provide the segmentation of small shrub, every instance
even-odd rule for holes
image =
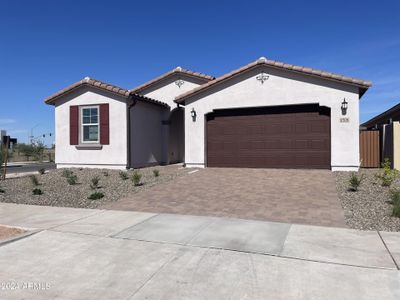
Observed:
[[[129,173],[125,171],[121,171],[120,170],[119,175],[122,180],[127,180],[129,178],[128,174]]]
[[[158,169],[154,169],[153,172],[154,177],[159,177],[160,173]]]
[[[1,188],[0,189],[0,193],[5,193],[5,190]]]
[[[36,188],[32,190],[32,194],[35,195],[42,195],[43,193],[43,192],[40,188]]]
[[[33,186],[38,186],[39,184],[39,183],[38,179],[36,175],[30,175],[29,177],[31,182]]]
[[[38,170],[38,173],[41,175],[45,174],[45,170],[46,169],[42,168]]]
[[[391,169],[391,163],[389,159],[387,158],[385,158],[383,163],[382,164],[382,171],[376,175],[381,181],[381,185],[386,187],[390,187],[393,183],[398,177],[398,170],[394,169]]]
[[[99,176],[96,176],[91,179],[91,183],[90,187],[93,189],[98,189],[99,187],[99,183],[100,179]]]
[[[73,172],[72,171],[68,169],[64,169],[62,173],[62,176],[66,178],[71,177],[69,176],[73,175]]]
[[[100,199],[104,197],[104,194],[101,192],[95,192],[91,194],[88,198],[88,199],[92,200],[96,200]]]
[[[358,191],[359,186],[360,186],[363,179],[363,175],[362,174],[359,178],[356,174],[357,173],[352,173],[349,180],[350,190],[353,191]]]
[[[390,194],[391,200],[391,204],[393,204],[392,215],[400,218],[400,191],[391,191],[391,196]]]
[[[400,218],[400,202],[397,202],[396,205],[395,203],[392,211],[392,215],[395,217],[396,217]]]
[[[67,179],[68,184],[70,185],[74,185],[76,184],[78,179],[76,175],[72,174],[73,175],[70,175]]]
[[[141,175],[139,172],[135,171],[132,176],[132,180],[135,186],[140,186],[141,184],[142,173]]]
[[[108,175],[110,174],[106,171],[103,171],[103,175],[106,177],[110,176]]]

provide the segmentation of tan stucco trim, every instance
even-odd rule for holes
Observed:
[[[400,122],[393,122],[393,165],[395,169],[400,170]]]

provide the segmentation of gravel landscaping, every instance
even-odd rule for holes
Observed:
[[[4,181],[0,181],[0,202],[40,205],[86,208],[95,208],[107,202],[115,201],[130,194],[137,193],[153,186],[159,184],[172,180],[176,177],[187,174],[187,169],[181,168],[176,165],[169,165],[171,166],[144,168],[136,171],[142,175],[141,180],[141,185],[135,186],[132,180],[133,171],[127,171],[128,179],[122,179],[119,170],[92,169],[70,169],[77,178],[77,183],[73,185],[69,184],[63,173],[65,169],[52,170],[42,175],[38,173],[35,175],[38,180],[38,184],[36,187],[29,176],[17,178],[11,178]],[[104,193],[104,197],[96,200],[87,199],[94,192]],[[98,188],[91,187],[93,178],[99,178]],[[44,193],[41,195],[33,195],[33,189],[39,189]],[[154,176],[154,170],[159,170],[159,177]]]
[[[364,175],[358,191],[349,191],[349,181],[351,174],[348,172],[335,172],[337,190],[345,215],[347,225],[351,228],[365,230],[400,231],[400,218],[392,217],[392,211],[393,205],[388,202],[390,199],[390,189],[400,189],[400,183],[398,180],[393,184],[391,188],[381,186],[381,180],[375,176],[381,170],[377,169],[362,169],[356,174],[359,176]]]
[[[0,226],[0,241],[3,240],[5,240],[21,234],[27,231],[17,228],[8,227],[4,226]]]

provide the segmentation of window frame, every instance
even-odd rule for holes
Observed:
[[[80,123],[79,131],[80,139],[80,143],[83,144],[94,144],[99,145],[100,143],[100,138],[101,134],[100,129],[100,105],[86,105],[84,106],[80,106],[79,109],[80,119],[79,117]],[[98,127],[98,133],[97,140],[95,141],[84,141],[84,126],[92,126],[95,125]],[[97,123],[83,123],[83,110],[86,109],[92,109],[94,108],[98,109],[97,110]]]

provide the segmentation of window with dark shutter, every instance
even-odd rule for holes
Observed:
[[[79,110],[78,106],[70,106],[70,145],[78,145],[79,143]]]
[[[109,143],[109,104],[100,104],[100,144],[103,145],[108,145]]]

